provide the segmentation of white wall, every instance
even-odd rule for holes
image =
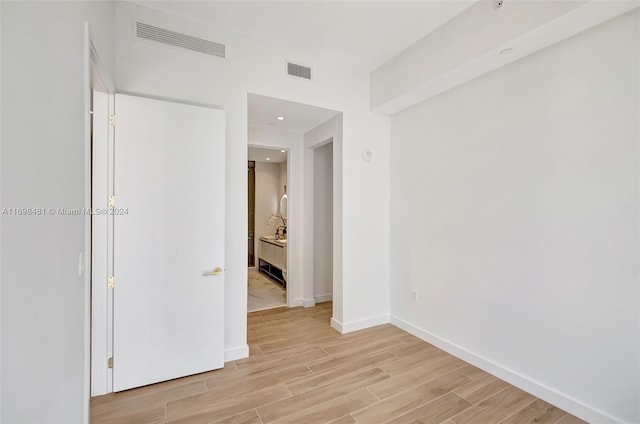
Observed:
[[[1,25],[1,107],[2,111],[1,208],[57,207],[78,208],[85,206],[85,123],[84,46],[84,22],[89,22],[93,40],[106,67],[112,70],[114,58],[112,36],[115,12],[113,2],[2,2]],[[0,421],[8,423],[78,423],[88,419],[88,376],[84,352],[89,340],[85,338],[85,300],[87,292],[84,275],[79,275],[79,253],[84,250],[85,234],[84,216],[8,216],[1,217],[1,328],[2,340],[0,374],[2,392]]]
[[[392,321],[478,365],[591,422],[640,422],[639,399],[639,201],[639,16],[637,12],[618,18],[407,110],[392,117],[391,188],[391,305]],[[418,291],[418,301],[412,301],[411,289]]]
[[[314,210],[313,221],[313,254],[314,258],[313,269],[313,276],[314,298],[317,303],[332,300],[333,288],[332,280],[333,276],[333,159],[333,146],[331,142],[314,150],[313,206]]]
[[[288,170],[287,162],[283,162],[279,164],[279,182],[277,198],[278,200],[278,209],[277,214],[282,217],[282,212],[281,207],[280,200],[285,191],[288,184],[288,175],[287,168]],[[279,225],[283,225],[282,220],[278,219]],[[284,223],[288,225],[286,217]]]
[[[368,74],[351,74],[339,64],[318,63],[314,67],[314,82],[300,81],[284,75],[285,58],[303,63],[317,63],[305,51],[283,51],[273,46],[126,2],[118,2],[116,8],[117,24],[117,88],[123,91],[222,106],[226,112],[227,144],[226,154],[227,180],[227,240],[225,336],[229,359],[247,354],[246,337],[246,215],[238,212],[247,210],[246,182],[247,138],[247,92],[294,101],[344,112],[344,146],[339,153],[344,159],[343,196],[346,200],[343,211],[344,231],[343,270],[346,317],[353,321],[367,325],[374,318],[388,317],[388,275],[389,211],[387,206],[389,195],[389,118],[369,112]],[[141,41],[134,39],[135,20],[227,44],[227,59],[221,59]],[[378,161],[365,168],[361,164],[360,153],[365,147],[377,152]],[[354,294],[368,292],[367,300]]]
[[[279,200],[283,193],[284,195],[285,190],[285,186],[289,185],[288,184],[287,162],[283,162],[279,164],[280,178],[279,185],[278,198]],[[281,214],[281,212],[279,208],[277,213]],[[278,207],[280,207],[280,205],[278,202]]]

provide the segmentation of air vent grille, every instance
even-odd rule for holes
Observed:
[[[166,29],[153,26],[146,23],[136,22],[136,33],[137,37],[155,41],[170,45],[195,51],[206,54],[224,58],[226,53],[226,46],[222,44],[207,40],[172,31]]]
[[[301,65],[289,62],[287,62],[287,74],[293,76],[306,79],[311,81],[311,68],[306,66]]]

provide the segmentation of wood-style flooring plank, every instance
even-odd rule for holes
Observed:
[[[215,424],[262,424],[256,410],[252,408],[252,410],[247,411],[219,421],[216,421]]]
[[[425,383],[416,386],[405,392],[387,398],[353,414],[356,421],[364,423],[375,422],[385,422],[405,414],[410,411],[457,388],[462,386],[471,380],[456,371],[452,371]],[[448,416],[443,419],[449,418]]]
[[[304,410],[284,417],[272,423],[274,424],[321,424],[329,422],[353,411],[364,407],[373,403],[377,400],[372,394],[365,389],[334,398],[324,403],[304,409]],[[264,423],[268,422],[263,420]]]
[[[387,422],[387,424],[438,424],[472,406],[469,402],[463,399],[454,393],[447,393],[447,394],[437,398],[405,414]]]
[[[166,404],[166,412],[167,418],[171,419],[170,423],[184,423],[203,424],[218,421],[261,406],[266,405],[289,397],[291,396],[282,383],[269,388],[254,392],[237,397],[220,400],[209,392],[170,402]]]
[[[589,424],[585,421],[581,420],[581,419],[570,414],[566,414],[564,417],[559,420],[556,424]]]
[[[452,356],[447,356],[434,359],[417,368],[405,372],[370,387],[370,389],[379,399],[384,399],[414,387],[425,381],[428,381],[438,376],[454,370],[460,366],[460,360]],[[467,378],[465,382],[470,382]]]
[[[335,330],[328,331],[324,331],[320,332],[316,331],[305,334],[295,338],[260,344],[261,352],[268,353],[280,351],[292,346],[303,344],[310,347],[321,347],[340,342],[340,341]]]
[[[387,341],[387,343],[381,345],[379,339],[372,338],[352,340],[332,345],[328,343],[325,345],[324,350],[330,355],[348,354],[364,350],[373,350],[388,349],[403,343],[402,341],[398,340],[397,336],[391,336]]]
[[[330,355],[326,358],[323,358],[308,364],[309,368],[314,372],[320,372],[359,361],[372,355],[379,351],[384,350],[394,345],[396,341],[390,340],[384,340],[384,339],[365,348],[336,355]]]
[[[253,361],[241,364],[237,364],[239,370],[252,374],[262,372],[270,372],[299,364],[306,363],[328,357],[328,354],[320,348],[314,348],[288,357],[286,356],[280,359],[268,358],[264,361]],[[263,354],[253,358],[261,359],[267,355]]]
[[[536,399],[533,396],[513,386],[508,387],[470,408],[453,417],[452,420],[457,424],[496,424],[523,408]]]
[[[330,384],[314,390],[301,393],[259,408],[257,408],[258,413],[265,424],[296,413],[301,409],[306,409],[348,394],[388,378],[388,375],[384,373],[378,368],[374,368],[344,377]],[[337,416],[336,418],[349,413],[350,411]]]
[[[397,357],[400,358],[386,363],[380,367],[386,372],[393,376],[403,373],[416,368],[428,362],[437,358],[442,358],[451,357],[447,353],[435,348],[430,349],[422,349],[406,355]],[[394,354],[394,356],[398,356],[398,352],[394,349],[389,349],[387,352]]]
[[[210,385],[205,379],[205,383],[209,389],[208,393],[214,398],[221,399],[229,398],[257,391],[283,383],[299,379],[312,374],[310,370],[303,363],[283,370],[278,372],[256,374],[220,385],[215,382]]]
[[[357,423],[354,418],[350,415],[346,415],[336,420],[330,422],[329,424],[357,424]]]
[[[455,393],[473,404],[477,404],[483,400],[502,390],[509,384],[471,365],[463,366],[459,371],[473,381],[463,387],[455,390]]]
[[[386,352],[381,352],[370,356],[360,361],[354,362],[341,367],[331,369],[327,371],[318,373],[314,373],[310,376],[296,380],[286,384],[287,389],[293,394],[297,394],[323,387],[344,377],[371,367],[377,367],[382,364],[395,358],[393,354]]]
[[[567,414],[560,409],[548,403],[538,399],[528,405],[515,414],[500,422],[500,424],[554,424],[557,422]]]
[[[107,424],[130,424],[147,423],[147,424],[163,422],[165,415],[165,406],[160,404],[149,407],[138,407],[134,409],[115,409],[109,413],[104,414],[98,413],[92,416],[91,422],[97,422]]]

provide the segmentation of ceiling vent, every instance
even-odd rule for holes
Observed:
[[[290,62],[286,62],[288,75],[297,77],[309,80],[311,80],[311,68],[303,65],[297,64]]]
[[[172,31],[136,21],[136,36],[140,38],[151,40],[162,43],[210,55],[225,58],[226,51],[226,46],[222,44],[207,40]]]

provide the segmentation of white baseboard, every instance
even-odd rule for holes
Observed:
[[[425,341],[513,385],[582,419],[592,423],[618,423],[622,421],[613,417],[602,411],[585,404],[571,397],[532,379],[502,366],[449,341],[420,328],[391,314],[390,322],[396,326]]]
[[[388,323],[391,321],[389,315],[380,315],[382,316],[373,317],[361,320],[344,323],[335,320],[332,316],[331,321],[331,326],[338,331],[343,334],[344,334],[375,326]]]
[[[321,303],[325,302],[332,301],[332,293],[328,293],[328,294],[319,295],[315,295],[315,303]]]
[[[316,303],[316,300],[312,298],[312,299],[297,298],[292,300],[289,306],[290,307],[295,307],[302,306],[306,308],[310,307],[314,307]]]
[[[235,347],[233,348],[225,349],[224,356],[224,361],[227,362],[248,357],[249,355],[249,348],[247,344],[242,346]]]
[[[330,321],[331,327],[337,330],[338,332],[343,333],[343,324],[336,320],[332,317]]]

